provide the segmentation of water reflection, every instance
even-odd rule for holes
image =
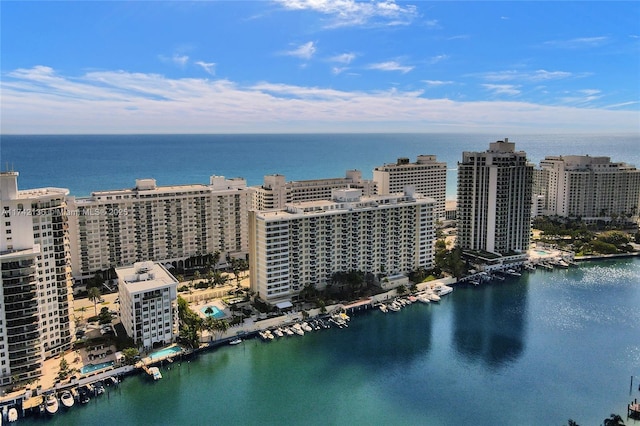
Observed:
[[[516,360],[523,353],[525,337],[528,277],[525,275],[517,280],[511,279],[500,283],[484,285],[479,288],[460,288],[456,290],[456,296],[454,300],[453,333],[453,343],[457,352],[470,361],[482,361],[492,368],[501,368]]]

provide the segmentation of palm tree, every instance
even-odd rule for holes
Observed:
[[[204,321],[203,328],[213,334],[217,335],[216,340],[220,338],[228,329],[229,325],[227,321],[220,319],[216,319],[212,317],[207,317]]]
[[[88,299],[94,303],[94,315],[97,316],[97,303],[100,299],[101,297],[101,293],[99,288],[97,287],[91,287],[88,291]]]
[[[606,426],[623,426],[625,425],[620,415],[612,413],[609,418],[604,419],[604,421],[603,425]]]

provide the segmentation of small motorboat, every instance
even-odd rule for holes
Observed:
[[[241,343],[243,339],[237,338],[232,340],[228,343],[231,345],[236,345]]]
[[[65,408],[70,408],[74,405],[75,401],[73,396],[70,391],[66,390],[68,391],[63,391],[60,397],[60,401]]]
[[[8,410],[8,412],[7,419],[10,423],[15,422],[18,420],[18,412],[16,408],[14,407],[13,407]]]
[[[57,397],[52,393],[47,396],[45,402],[45,409],[46,411],[49,415],[53,415],[57,413],[59,409],[59,403]]]

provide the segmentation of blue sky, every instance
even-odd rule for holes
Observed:
[[[1,132],[6,134],[91,133],[378,132],[640,132],[640,2],[464,2],[316,0],[283,0],[279,1],[121,2],[1,2]]]

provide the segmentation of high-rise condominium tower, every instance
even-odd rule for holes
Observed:
[[[458,236],[457,243],[462,249],[487,251],[504,255],[512,253],[522,253],[528,250],[530,241],[533,165],[527,162],[526,153],[521,151],[515,151],[515,144],[506,140],[491,143],[489,150],[482,152],[464,152],[462,160],[458,165]]]
[[[0,258],[1,268],[0,299],[0,383],[5,386],[13,380],[30,380],[40,375],[43,360],[61,353],[71,348],[73,302],[71,288],[72,284],[66,198],[69,190],[58,188],[43,188],[18,191],[17,172],[0,172],[0,201],[2,214],[0,232]]]

